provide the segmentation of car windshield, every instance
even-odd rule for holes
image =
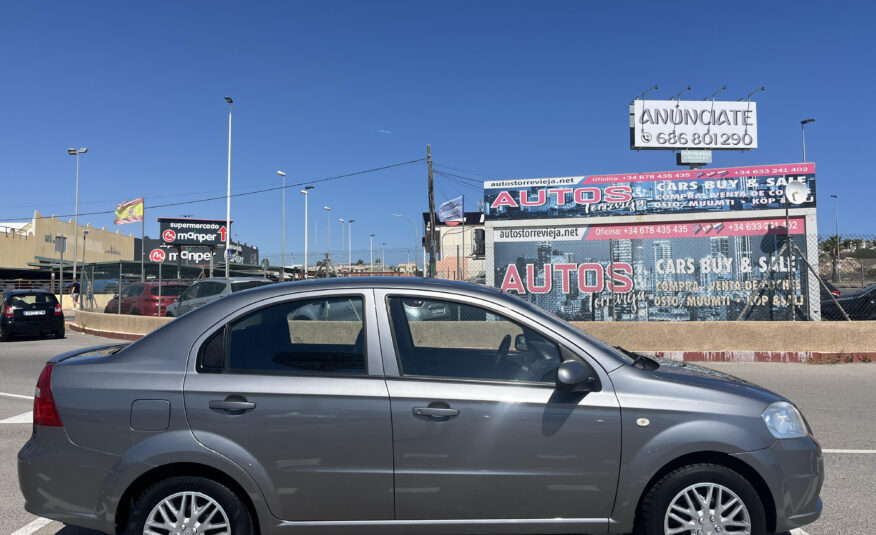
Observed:
[[[243,281],[239,282],[232,282],[232,292],[236,292],[248,289],[266,285],[271,284],[271,281]]]
[[[159,287],[155,287],[151,289],[151,295],[158,296],[160,292],[161,296],[178,296],[182,294],[187,288],[187,286],[181,285],[168,285],[166,286],[161,286],[159,292]]]

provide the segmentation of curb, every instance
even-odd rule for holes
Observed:
[[[712,351],[708,352],[686,351],[641,351],[641,353],[671,360],[686,362],[759,362],[782,363],[838,364],[843,363],[866,363],[876,361],[876,352],[819,352],[797,351]]]
[[[141,334],[114,332],[112,331],[104,331],[86,328],[81,327],[74,323],[70,323],[66,326],[72,330],[79,333],[127,341],[136,341],[145,336]]]

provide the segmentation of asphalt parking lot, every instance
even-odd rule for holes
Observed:
[[[810,535],[845,535],[871,533],[876,522],[876,494],[873,489],[876,478],[876,418],[873,413],[876,402],[876,364],[821,365],[747,363],[711,364],[711,366],[777,391],[796,402],[808,419],[825,452],[826,481],[822,493],[824,511],[821,520],[803,529]],[[34,386],[45,361],[57,354],[74,349],[115,341],[68,331],[67,339],[60,340],[16,340],[0,345],[0,535],[29,535],[33,534],[94,535],[98,533],[38,519],[24,511],[17,481],[16,454],[31,434],[31,412]]]

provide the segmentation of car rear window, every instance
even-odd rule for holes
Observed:
[[[271,284],[271,281],[243,281],[241,282],[236,282],[232,283],[232,292],[236,292],[248,289],[266,285]]]
[[[158,296],[160,292],[161,296],[178,296],[182,294],[187,288],[187,286],[181,285],[175,286],[161,286],[159,291],[159,287],[153,287],[151,290],[151,295]]]
[[[58,303],[54,295],[48,294],[16,294],[9,296],[6,302],[6,305],[23,307],[42,306],[49,305],[53,307]]]

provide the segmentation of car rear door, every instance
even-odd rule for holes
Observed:
[[[384,361],[392,410],[397,520],[454,520],[479,519],[507,525],[525,519],[534,524],[568,522],[570,532],[605,531],[612,510],[620,459],[620,409],[606,373],[584,355],[574,355],[561,339],[506,309],[498,309],[487,301],[460,302],[459,296],[430,293],[377,290],[375,300],[387,309],[379,313],[381,331],[393,334],[382,338]],[[602,390],[583,394],[556,391],[556,370],[562,361],[571,359],[586,363],[601,380]]]
[[[356,521],[393,520],[392,434],[389,402],[384,379],[371,290],[310,292],[262,301],[245,308],[209,331],[195,344],[184,386],[186,413],[195,437],[207,447],[237,462],[258,482],[275,516],[286,521]],[[314,309],[342,311],[314,318],[300,312]],[[355,310],[354,318],[346,314]]]

